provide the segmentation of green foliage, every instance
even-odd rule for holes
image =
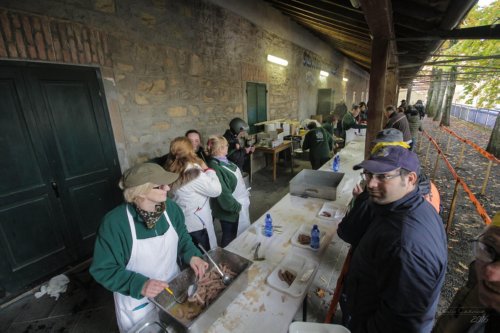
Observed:
[[[457,78],[464,87],[464,94],[466,94],[466,103],[480,107],[490,108],[495,107],[498,103],[500,81],[498,73],[491,73],[495,68],[500,69],[500,59],[493,59],[488,59],[460,61],[454,63],[450,63],[450,67],[456,65],[460,73],[474,73],[476,74],[459,74]],[[439,52],[440,54],[470,56],[488,56],[497,55],[500,50],[500,40],[461,40],[457,42],[451,41],[444,43],[442,48]],[[488,6],[483,8],[476,6],[471,11],[462,24],[460,28],[463,28],[498,24],[498,13],[500,13],[500,1],[495,1]],[[490,71],[490,73],[477,73],[482,71]],[[449,72],[449,68],[445,66],[445,72]],[[478,67],[461,67],[461,65],[472,66]],[[435,60],[444,60],[436,57]],[[444,59],[453,59],[449,57]]]

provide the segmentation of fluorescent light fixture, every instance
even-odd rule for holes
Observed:
[[[274,56],[269,54],[268,56],[267,54],[267,59],[268,61],[279,65],[286,66],[288,65],[288,61],[284,59]]]
[[[329,76],[329,73],[325,71],[321,70],[320,72],[320,76],[327,77]]]
[[[347,80],[349,79],[344,77],[343,80],[345,82],[349,81]]]

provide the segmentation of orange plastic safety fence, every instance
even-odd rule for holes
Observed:
[[[484,208],[472,192],[467,185],[458,175],[442,151],[437,143],[426,131],[421,131],[433,144],[435,146],[438,153],[444,161],[455,180],[458,181],[468,195],[471,201],[476,208],[478,213],[487,225],[491,224],[491,219]]]
[[[500,160],[490,153],[486,151],[473,142],[467,139],[463,138],[458,135],[453,131],[447,127],[445,126],[440,126],[443,130],[449,133],[455,137],[459,140],[471,146],[482,155],[490,160],[497,162],[495,163],[500,163]]]

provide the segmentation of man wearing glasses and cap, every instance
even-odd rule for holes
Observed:
[[[344,325],[353,332],[430,332],[432,328],[441,288],[443,284],[447,265],[447,250],[446,237],[441,219],[434,208],[422,197],[417,184],[420,165],[416,154],[400,146],[387,146],[379,150],[368,159],[355,166],[354,170],[363,169],[362,175],[366,181],[370,207],[373,213],[373,218],[366,232],[361,239],[353,255],[341,298]]]
[[[439,318],[433,332],[438,333],[489,333],[498,332],[500,328],[500,212],[494,216],[491,225],[487,226],[483,233],[473,240],[474,247],[473,248],[475,260],[470,266],[467,284],[457,292],[449,308]]]

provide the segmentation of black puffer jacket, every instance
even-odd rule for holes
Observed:
[[[419,190],[415,190],[400,199],[388,205],[379,205],[369,202],[370,208],[373,215],[372,220],[365,234],[361,239],[351,259],[350,269],[345,282],[341,300],[341,305],[345,320],[344,324],[354,333],[361,332],[408,332],[430,332],[433,324],[441,288],[443,284],[447,265],[447,248],[446,237],[441,219],[432,206],[424,200]]]

